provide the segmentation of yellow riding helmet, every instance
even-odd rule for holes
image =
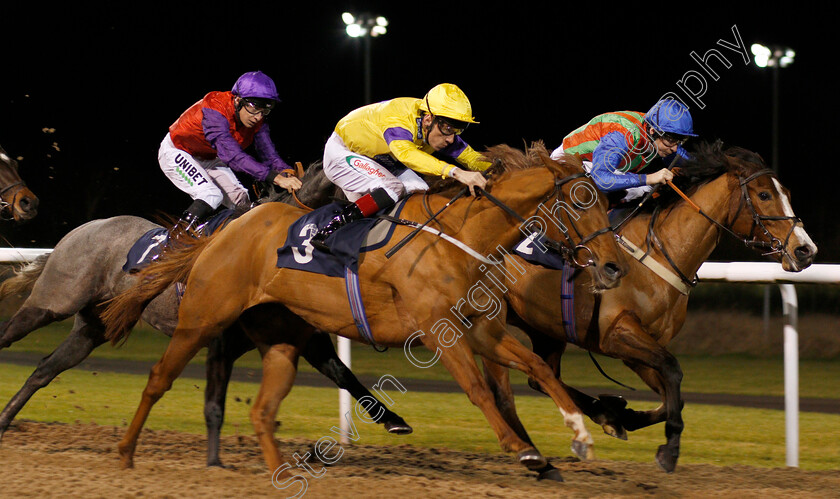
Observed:
[[[442,83],[432,88],[422,100],[420,108],[425,111],[433,115],[448,118],[467,123],[478,123],[472,115],[472,109],[469,100],[462,90],[456,85],[448,83]]]

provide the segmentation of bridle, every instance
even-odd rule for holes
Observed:
[[[20,180],[0,189],[0,220],[7,221],[14,220],[14,205],[6,200],[6,193],[16,187],[17,187],[12,196],[12,200],[14,199],[14,195],[26,186],[23,180]]]
[[[765,256],[782,253],[785,258],[794,259],[787,249],[789,240],[798,224],[802,223],[800,218],[795,216],[771,216],[758,214],[750,198],[747,187],[749,183],[758,178],[767,175],[776,176],[775,172],[770,169],[763,169],[752,174],[745,178],[738,175],[738,179],[741,195],[738,208],[728,226],[714,219],[699,208],[698,213],[723,232],[727,233],[739,240],[749,248],[764,249],[769,250],[761,255]],[[698,283],[698,277],[689,280],[681,271],[665,249],[664,245],[653,229],[661,207],[657,205],[651,217],[646,238],[646,249],[644,257],[648,255],[654,245],[659,250],[668,262],[671,267],[684,283],[692,287]],[[738,219],[745,206],[750,210],[753,222],[747,237],[737,234],[731,227]],[[775,237],[764,224],[765,221],[784,221],[785,219],[793,222],[791,228],[783,241]],[[758,227],[769,241],[762,241],[758,239],[762,234],[757,229]],[[678,191],[684,198],[685,195]]]
[[[745,205],[749,208],[752,214],[753,224],[750,230],[749,235],[750,239],[742,238],[746,247],[769,250],[762,255],[766,256],[781,253],[786,257],[793,259],[786,249],[791,236],[798,224],[802,224],[801,218],[794,216],[770,216],[758,214],[747,192],[747,184],[757,178],[766,175],[776,176],[775,172],[769,169],[765,169],[754,173],[745,179],[739,177],[739,181],[742,193],[742,201],[733,219],[737,220],[738,216]],[[764,223],[766,221],[784,221],[786,220],[793,222],[790,229],[785,237],[784,241],[777,238],[768,230]],[[769,241],[761,241],[757,239],[758,235],[755,230],[760,229]]]

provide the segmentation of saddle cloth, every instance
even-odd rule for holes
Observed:
[[[561,301],[562,321],[567,339],[570,343],[577,344],[578,340],[575,327],[574,300],[574,280],[575,270],[559,253],[552,251],[542,251],[541,247],[545,248],[540,241],[544,236],[535,232],[517,245],[514,249],[514,253],[531,263],[553,269],[561,271]]]
[[[395,228],[393,223],[373,217],[352,222],[334,232],[327,241],[332,254],[318,250],[310,244],[311,238],[338,213],[342,210],[343,204],[335,202],[315,210],[301,217],[290,226],[284,246],[278,249],[277,267],[302,270],[334,277],[345,277],[345,267],[357,274],[359,254],[380,248],[386,245],[392,236]],[[396,217],[401,213],[406,200],[402,200],[393,207],[380,213]]]
[[[124,272],[130,273],[137,272],[156,259],[167,246],[168,242],[168,229],[161,227],[147,232],[140,237],[129,250],[126,258],[126,262],[122,268]],[[227,209],[221,211],[209,219],[200,229],[201,234],[206,235],[210,235],[220,228],[229,218],[234,213],[234,209]]]

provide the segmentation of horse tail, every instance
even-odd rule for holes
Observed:
[[[0,301],[11,295],[22,295],[30,293],[35,283],[42,273],[45,267],[49,254],[44,254],[39,256],[31,262],[15,270],[13,276],[0,283]]]
[[[105,337],[113,345],[125,342],[134,326],[139,320],[147,305],[170,286],[178,282],[186,283],[193,266],[203,250],[215,235],[192,238],[185,238],[174,248],[167,249],[160,258],[137,273],[137,284],[129,288],[107,302],[101,318],[105,327]]]

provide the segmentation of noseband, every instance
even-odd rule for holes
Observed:
[[[758,214],[747,192],[747,184],[758,177],[766,175],[776,176],[775,172],[769,169],[765,169],[757,172],[744,179],[739,178],[740,187],[742,191],[742,199],[733,221],[737,220],[738,216],[745,205],[749,208],[752,214],[753,224],[748,235],[750,239],[742,238],[743,242],[747,247],[763,249],[767,250],[764,256],[780,253],[792,259],[792,257],[786,249],[790,238],[798,224],[802,224],[801,218],[794,216],[768,216]],[[783,241],[773,236],[764,224],[765,221],[789,221],[793,222],[789,231]],[[760,229],[769,241],[759,241],[756,232],[757,227]]]
[[[12,201],[15,194],[25,187],[24,180],[20,180],[0,189],[0,220],[7,221],[15,220],[13,214],[14,208],[13,203],[6,201],[6,193],[17,186],[19,188],[12,193]]]

